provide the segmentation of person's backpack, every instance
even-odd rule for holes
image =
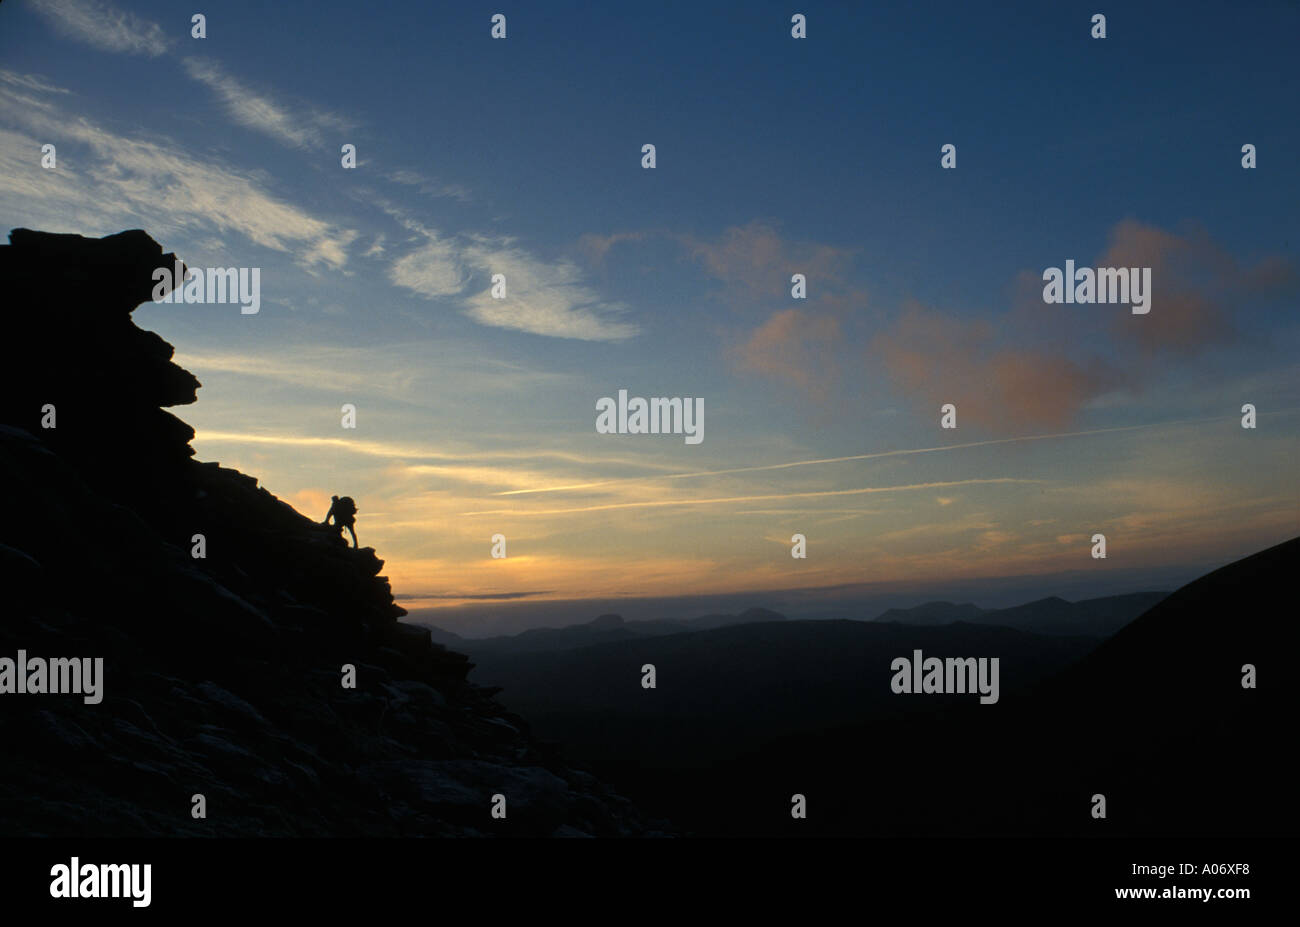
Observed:
[[[351,519],[355,516],[357,509],[356,505],[353,499],[345,496],[338,499],[334,506],[335,515],[337,520],[342,521],[347,521]]]

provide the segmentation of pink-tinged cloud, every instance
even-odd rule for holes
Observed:
[[[775,313],[749,336],[745,342],[732,349],[731,356],[737,368],[773,377],[786,382],[819,399],[824,399],[837,374],[831,350],[840,335],[840,325],[836,318],[826,315],[817,315],[798,309],[789,309]]]
[[[995,319],[967,319],[912,304],[871,342],[870,354],[892,377],[899,388],[934,411],[946,401],[958,405],[958,418],[1010,432],[1028,426],[1060,427],[1070,422],[1085,403],[1107,392],[1136,387],[1154,370],[1157,355],[1177,361],[1235,337],[1232,312],[1252,299],[1295,291],[1298,277],[1291,261],[1271,256],[1245,267],[1199,228],[1180,235],[1127,219],[1112,228],[1107,249],[1093,262],[1095,267],[1151,267],[1150,313],[1136,316],[1125,306],[1063,306],[1043,304],[1041,269],[1019,273],[1011,282],[1012,306]],[[1134,347],[1144,359],[1129,364]]]
[[[967,321],[912,303],[892,326],[874,337],[869,348],[873,361],[881,364],[902,390],[930,406],[937,420],[941,404],[952,403],[957,407],[958,422],[973,422],[1003,433],[1030,427],[1059,427],[1069,422],[1083,403],[1111,387],[1100,371],[1083,367],[1059,351],[1000,344],[993,327],[984,320]]]
[[[861,299],[861,293],[846,284],[845,277],[851,251],[813,242],[795,242],[783,238],[772,224],[755,219],[747,225],[727,228],[717,240],[710,241],[683,235],[679,240],[689,253],[712,276],[726,284],[723,299],[742,309],[771,308],[770,300],[790,300],[791,277],[798,272],[807,278],[809,302],[825,298],[841,302]]]
[[[1235,309],[1248,307],[1248,300],[1294,290],[1297,278],[1294,266],[1288,260],[1271,255],[1246,268],[1199,227],[1184,234],[1177,234],[1127,218],[1112,228],[1108,249],[1095,261],[1098,267],[1151,267],[1152,273],[1150,313],[1143,315],[1116,315],[1113,328],[1121,338],[1132,341],[1144,354],[1193,355],[1212,346],[1234,340],[1237,333],[1231,319]]]
[[[867,305],[866,292],[850,278],[851,251],[820,243],[791,241],[782,237],[771,223],[755,220],[744,226],[729,227],[715,240],[703,240],[693,236],[679,236],[678,241],[708,274],[724,284],[715,296],[746,321],[761,319],[757,327],[723,332],[732,345],[726,352],[736,371],[755,373],[795,387],[806,397],[822,403],[829,398],[838,375],[837,348],[842,341],[841,322]],[[792,292],[796,273],[804,277],[804,296],[796,301]]]
[[[631,232],[619,232],[608,235],[588,234],[582,236],[578,241],[578,248],[592,264],[601,264],[613,246],[623,242],[639,242],[648,239],[651,233],[642,231]]]

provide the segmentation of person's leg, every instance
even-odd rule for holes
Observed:
[[[345,526],[352,537],[353,545],[354,549],[358,547],[357,539],[354,528],[353,524],[350,523]]]

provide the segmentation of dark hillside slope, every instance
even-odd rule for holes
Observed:
[[[1292,836],[1296,828],[1294,737],[1294,578],[1300,570],[1300,539],[1294,539],[1219,569],[1183,587],[1075,664],[998,707],[966,704],[783,737],[709,771],[707,783],[697,775],[658,775],[654,790],[684,822],[705,832],[804,835],[1029,834],[1090,837],[1139,836]],[[804,792],[822,811],[803,822],[789,819],[789,793]],[[1258,688],[1243,689],[1241,667],[1250,662],[1258,670]],[[1106,796],[1106,818],[1092,817],[1094,794]],[[726,793],[726,802],[705,797]]]

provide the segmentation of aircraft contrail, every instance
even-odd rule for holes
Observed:
[[[1083,431],[1022,436],[924,448],[895,450],[837,457],[805,460],[772,464],[683,473],[620,478],[560,486],[502,491],[493,495],[503,496],[585,489],[621,483],[679,479],[783,469],[918,454],[950,451],[977,447],[1122,432],[1142,429],[1204,423],[1224,420],[1224,415],[1205,418],[1133,425]],[[1271,414],[1280,414],[1297,410],[1281,410]]]
[[[932,489],[983,484],[1018,483],[1041,483],[1043,480],[1002,477],[1003,478],[973,479],[882,487],[870,487],[854,489],[812,491],[703,499],[669,500],[617,503],[612,503],[563,509],[541,510],[525,510],[503,509],[462,512],[459,516],[503,515],[522,516],[553,515],[639,507],[652,507],[719,504],[777,499],[819,497]]]

